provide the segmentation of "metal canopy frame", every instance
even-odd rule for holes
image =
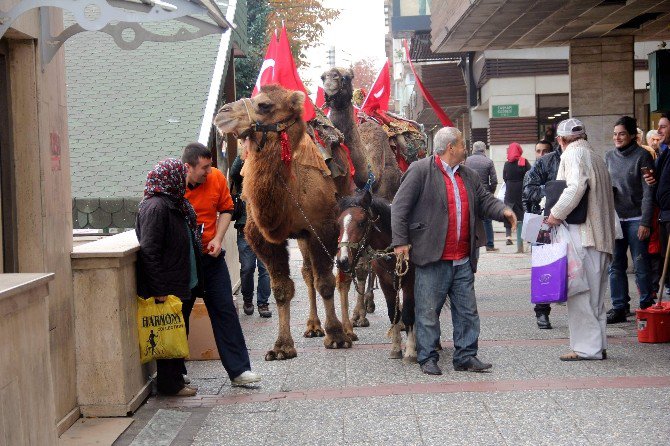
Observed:
[[[4,35],[14,21],[23,14],[36,8],[40,10],[40,46],[42,67],[46,66],[68,38],[85,31],[99,31],[110,35],[118,46],[125,50],[134,50],[146,41],[161,42],[169,42],[186,41],[212,34],[222,33],[235,26],[226,20],[225,16],[213,0],[140,0],[141,2],[130,0],[24,0],[6,12],[0,10],[0,38]],[[52,34],[49,10],[52,6],[72,12],[77,23],[70,26],[57,36]],[[160,22],[168,20],[177,20],[194,27],[198,30],[190,31],[183,26],[174,35],[162,35],[154,33],[144,28],[143,24]],[[193,16],[195,15],[207,16],[213,23]]]

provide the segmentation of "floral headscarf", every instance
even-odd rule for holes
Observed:
[[[187,169],[183,162],[174,158],[169,158],[160,162],[148,173],[144,193],[144,198],[139,206],[142,207],[147,198],[157,195],[162,195],[167,197],[176,204],[181,211],[191,230],[196,238],[196,246],[201,246],[201,234],[197,227],[197,221],[196,214],[192,206],[184,196],[186,189],[186,181]]]
[[[509,146],[507,150],[507,162],[514,162],[518,161],[518,165],[522,167],[526,165],[526,159],[522,157],[523,151],[522,147],[516,142],[512,142]]]

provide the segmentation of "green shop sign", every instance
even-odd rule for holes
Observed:
[[[519,104],[509,104],[507,105],[492,105],[492,118],[516,117],[520,116],[519,115]]]

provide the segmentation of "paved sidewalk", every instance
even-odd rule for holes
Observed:
[[[499,253],[482,253],[475,285],[481,319],[480,358],[494,364],[492,372],[480,374],[453,371],[450,314],[443,311],[441,366],[445,374],[436,378],[421,373],[417,364],[407,365],[387,358],[390,348],[385,304],[380,292],[376,291],[377,312],[369,316],[370,327],[356,329],[359,339],[350,350],[325,350],[321,338],[302,338],[308,307],[306,292],[299,270],[301,264],[298,249],[291,248],[292,276],[296,283],[296,295],[292,303],[292,331],[299,357],[288,361],[264,362],[263,355],[276,339],[276,310],[272,304],[273,318],[268,320],[240,314],[255,371],[263,375],[261,386],[250,388],[232,388],[220,361],[188,362],[189,375],[200,391],[194,398],[152,397],[135,413],[133,423],[115,445],[389,445],[509,444],[593,445],[670,444],[670,344],[638,344],[634,320],[608,327],[608,361],[560,362],[557,356],[569,350],[565,306],[553,306],[551,316],[553,330],[538,330],[529,300],[530,255],[514,253],[516,248],[498,240]],[[631,291],[636,289],[631,277]]]

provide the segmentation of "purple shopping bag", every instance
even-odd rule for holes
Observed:
[[[566,242],[555,242],[551,244],[533,246],[531,256],[531,303],[535,304],[540,303],[554,303],[567,301],[568,293],[568,280],[567,269],[568,263]]]

